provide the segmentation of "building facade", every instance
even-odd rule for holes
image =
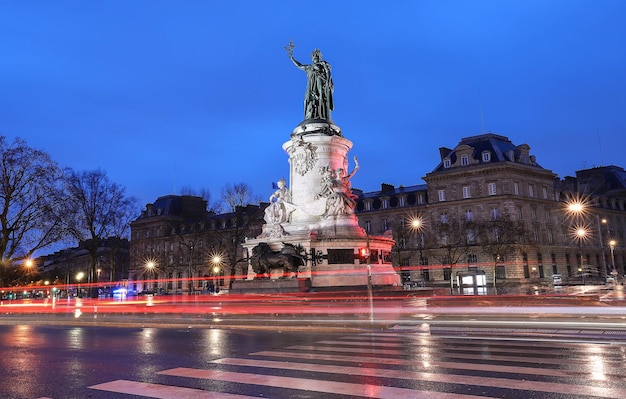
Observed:
[[[568,177],[561,182],[553,172],[539,164],[527,144],[515,145],[506,137],[492,133],[464,138],[452,149],[440,148],[441,162],[424,177],[426,185],[399,187],[383,184],[380,191],[360,194],[357,209],[361,227],[375,235],[391,229],[396,241],[395,262],[403,275],[404,281],[426,285],[455,283],[457,275],[468,272],[483,274],[487,282],[495,284],[548,281],[555,274],[560,274],[571,283],[594,280],[603,280],[615,270],[624,276],[624,228],[626,223],[624,170],[617,167],[596,168],[577,172],[577,178]],[[566,205],[576,199],[584,202],[584,214],[574,214]],[[585,237],[574,235],[576,227],[585,227]]]
[[[408,285],[457,285],[457,277],[468,274],[484,276],[487,285],[546,283],[559,274],[566,283],[603,282],[615,273],[624,276],[626,257],[626,171],[616,166],[598,167],[576,172],[576,176],[559,179],[551,170],[541,166],[527,144],[514,145],[507,137],[491,133],[462,138],[454,148],[439,148],[440,162],[423,177],[426,184],[396,187],[382,183],[380,191],[366,192],[353,190],[358,197],[355,210],[360,226],[370,235],[394,237],[393,265]],[[262,232],[264,204],[238,207],[235,212],[219,214],[206,211],[206,200],[192,196],[165,196],[146,206],[140,217],[131,223],[129,288],[139,291],[187,292],[205,291],[212,286],[229,287],[234,280],[247,278],[248,256],[242,245],[247,238],[258,236]],[[581,209],[571,208],[572,203],[580,203]]]
[[[246,237],[255,236],[261,232],[263,209],[267,205],[238,207],[234,212],[219,214],[207,211],[207,201],[200,197],[169,195],[157,199],[154,203],[148,204],[139,217],[131,223],[129,289],[139,292],[172,293],[212,291],[216,287],[227,287],[236,279],[245,279],[247,275],[247,255],[241,246]]]
[[[111,237],[99,240],[94,275],[90,275],[92,261],[89,249],[90,242],[82,242],[76,247],[61,250],[49,255],[42,256],[36,260],[38,271],[41,277],[52,284],[57,284],[70,286],[79,283],[92,284],[96,286],[111,286],[128,277],[129,257],[129,240],[120,238]]]

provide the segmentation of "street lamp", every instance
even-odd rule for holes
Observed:
[[[582,282],[584,286],[586,284],[585,279],[585,268],[583,263],[582,242],[585,238],[587,234],[586,228],[582,227],[578,227],[576,230],[576,235],[578,238],[579,245],[580,265],[579,271],[582,271]]]
[[[156,272],[156,264],[157,263],[152,260],[148,260],[146,263],[145,267],[148,273],[152,275],[153,279]],[[152,289],[155,291],[158,290],[158,281],[154,280],[152,285]],[[156,283],[156,288],[155,286]],[[150,289],[149,285],[148,286]]]
[[[419,265],[423,267],[423,263],[422,242],[421,231],[423,226],[423,222],[420,217],[416,217],[411,220],[411,228],[416,235],[416,242],[417,248],[419,252]],[[420,268],[421,278],[421,282],[422,288],[425,284],[424,272],[423,268]]]
[[[84,273],[82,272],[78,272],[75,277],[75,278],[77,282],[77,295],[78,297],[82,297],[81,293],[80,292],[80,282],[83,278],[84,277]]]
[[[611,262],[612,270],[611,274],[612,274],[615,280],[615,285],[617,282],[617,271],[615,268],[614,250],[617,244],[617,241],[613,239],[612,238],[609,242],[610,251],[611,255]]]
[[[219,288],[220,282],[218,276],[220,275],[221,269],[221,265],[222,259],[220,255],[215,255],[211,258],[213,277],[213,282],[215,293],[219,293]]]

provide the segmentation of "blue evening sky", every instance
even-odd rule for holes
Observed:
[[[182,186],[209,189],[216,200],[224,184],[245,182],[264,200],[272,193],[271,183],[290,173],[287,158],[281,147],[303,116],[304,73],[291,63],[284,48],[293,37],[296,59],[309,64],[311,51],[317,46],[332,66],[335,89],[334,121],[354,144],[349,156],[358,156],[361,166],[352,186],[369,192],[379,189],[382,182],[398,185],[422,184],[422,177],[439,164],[439,146],[453,148],[461,138],[490,131],[510,138],[516,145],[527,143],[539,163],[562,177],[593,166],[626,164],[626,0],[417,0],[397,1],[105,0],[0,0],[0,135],[23,138],[32,146],[49,152],[58,163],[79,170],[102,169],[143,205],[163,195],[179,193]]]

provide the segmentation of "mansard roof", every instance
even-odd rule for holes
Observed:
[[[353,193],[358,196],[358,200],[362,200],[368,198],[378,198],[382,196],[387,196],[391,197],[396,196],[401,194],[405,194],[414,193],[420,191],[427,191],[427,185],[425,184],[407,186],[403,186],[395,187],[391,184],[383,183],[381,186],[381,190],[377,191],[365,192],[357,189],[353,189]]]
[[[543,169],[536,161],[535,157],[529,154],[531,148],[526,144],[516,145],[512,143],[510,139],[506,137],[492,133],[466,137],[461,140],[454,149],[442,147],[439,149],[440,153],[441,161],[433,171],[436,172],[447,170],[459,166],[458,160],[462,152],[468,154],[471,158],[470,165],[484,164],[488,164],[500,162],[515,162],[525,164]],[[488,160],[483,160],[483,153],[489,152]],[[450,165],[446,166],[443,162],[449,159]]]
[[[579,192],[594,195],[623,195],[626,191],[626,171],[622,168],[617,166],[611,165],[612,166],[596,167],[590,169],[580,170],[576,172],[577,184]]]
[[[167,216],[181,218],[185,220],[190,219],[200,219],[206,216],[207,212],[207,201],[201,197],[185,195],[166,195],[158,198],[154,203],[146,205],[146,210],[142,211],[138,219],[159,216]]]

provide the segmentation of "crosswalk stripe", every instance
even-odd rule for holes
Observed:
[[[242,395],[209,391],[191,388],[179,387],[159,384],[139,382],[126,380],[118,380],[91,386],[89,388],[97,390],[133,395],[137,395],[151,398],[164,399],[259,399],[256,397],[246,396]]]
[[[491,360],[502,359],[519,362],[525,359],[533,363],[546,363],[563,364],[562,360],[555,361],[555,359],[540,357],[515,357],[503,355],[496,355],[500,352],[515,353],[535,355],[550,355],[563,356],[563,352],[552,352],[541,350],[516,350],[513,352],[505,347],[495,350],[491,347],[488,348],[480,347],[449,346],[445,345],[445,353],[440,353],[441,357],[472,358],[477,358],[477,355],[457,352],[457,350],[464,352],[475,352],[481,354],[480,359],[487,359]],[[375,346],[368,348],[355,348],[351,346],[344,346],[298,345],[287,347],[292,350],[308,351],[348,352],[357,353],[367,353],[392,356],[405,356],[409,354],[406,350],[380,349],[375,348]],[[568,353],[568,362],[575,363],[588,364],[588,353],[574,354]],[[608,357],[603,361],[608,364],[621,364],[624,362],[617,357],[622,355],[608,352],[603,356]],[[404,349],[406,346],[397,348]],[[485,354],[486,350],[490,354]]]
[[[564,351],[559,351],[535,348],[531,349],[524,349],[516,348],[512,350],[510,346],[502,345],[489,345],[488,351],[491,353],[505,351],[511,353],[535,354],[539,353],[543,355],[563,355]],[[446,341],[445,347],[446,351],[454,350],[475,351],[485,352],[485,348],[482,346],[478,346],[463,344],[456,345]],[[316,344],[336,345],[355,346],[364,346],[370,343],[366,342],[344,341],[338,340],[325,340],[321,341],[317,341]],[[395,343],[391,342],[378,342],[370,344],[376,347],[393,348],[405,348],[407,347],[406,343],[399,342]],[[574,350],[568,350],[568,356],[579,356],[586,357],[588,356],[588,352],[587,348],[582,347]],[[606,355],[611,355],[613,354],[607,347]]]
[[[208,379],[238,383],[259,385],[335,394],[340,394],[365,397],[369,398],[390,399],[425,397],[432,399],[486,399],[486,397],[433,391],[425,391],[368,384],[360,384],[321,380],[279,376],[209,370],[186,368],[176,368],[158,372],[158,374],[203,379]]]
[[[474,363],[442,362],[427,360],[406,360],[391,358],[369,357],[361,356],[357,357],[341,355],[334,355],[312,354],[297,352],[269,351],[260,351],[249,355],[283,358],[294,358],[325,361],[337,361],[359,363],[370,363],[391,365],[414,366],[419,366],[427,363],[427,367],[432,368],[441,368],[471,370],[494,372],[523,374],[534,375],[541,375],[559,377],[580,377],[583,373],[578,372],[549,369],[544,369],[533,367],[509,366]]]
[[[626,389],[607,388],[595,386],[549,382],[517,380],[502,378],[433,373],[429,372],[416,372],[386,369],[325,365],[321,367],[317,364],[299,363],[227,358],[212,361],[216,363],[240,366],[261,367],[276,369],[283,369],[312,372],[329,373],[344,375],[358,375],[372,377],[402,379],[406,380],[447,383],[453,381],[457,384],[503,388],[566,394],[581,394],[609,398],[626,398]]]

